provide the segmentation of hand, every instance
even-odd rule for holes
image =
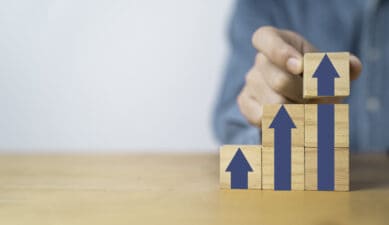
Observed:
[[[302,76],[303,68],[303,54],[307,52],[313,52],[317,51],[315,47],[297,33],[287,30],[282,30],[269,26],[265,26],[258,29],[254,34],[252,38],[253,45],[259,52],[256,57],[254,64],[246,76],[246,83],[237,99],[239,107],[243,115],[247,118],[249,122],[260,127],[263,111],[263,104],[316,103],[340,103],[344,98],[331,98],[316,100],[303,100],[303,80]],[[355,56],[350,54],[350,79],[353,80],[357,79],[362,69],[361,61]]]

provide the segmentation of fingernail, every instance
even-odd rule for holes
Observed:
[[[287,60],[287,67],[289,71],[295,74],[297,74],[301,73],[301,64],[300,60],[299,60],[296,58],[292,57]]]

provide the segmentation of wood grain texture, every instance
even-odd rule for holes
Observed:
[[[305,190],[317,190],[317,184],[318,186],[317,177],[317,148],[313,148],[305,147]]]
[[[274,190],[274,147],[264,147],[263,145],[262,150],[262,189],[267,190]]]
[[[350,171],[349,148],[335,148],[334,176],[335,181],[334,182],[335,185],[334,190],[337,191],[350,191]],[[306,146],[305,151],[305,190],[317,190],[318,181],[317,172],[317,148],[307,148]]]
[[[236,152],[240,147],[245,157],[249,163],[253,171],[248,173],[248,189],[261,189],[262,185],[262,169],[261,162],[262,164],[261,155],[261,145],[225,145],[220,147],[220,188],[225,189],[230,189],[231,185],[231,177],[230,172],[225,171],[232,159]]]
[[[79,153],[53,154],[36,153],[32,154],[14,153],[0,153],[0,222],[5,225],[83,225],[87,224],[100,225],[126,225],[130,224],[143,225],[174,225],[178,224],[199,225],[234,225],[238,224],[251,225],[265,224],[270,225],[301,224],[301,225],[324,224],[385,225],[389,220],[389,158],[384,154],[351,154],[351,192],[318,192],[302,191],[283,192],[252,190],[219,190],[219,156],[215,148],[207,153],[180,151],[186,153],[116,153],[102,154],[95,153],[83,154]]]
[[[304,190],[305,177],[304,164],[305,157],[304,156],[304,147],[292,147],[291,152],[291,190]],[[274,190],[274,147],[262,147],[262,189]]]
[[[348,104],[335,104],[334,111],[335,115],[334,116],[335,123],[334,128],[334,143],[335,147],[345,147],[345,148],[349,147],[349,108]],[[305,107],[305,147],[317,147],[318,128],[317,117],[318,113],[317,112],[318,106],[314,104],[306,104]]]
[[[291,166],[291,172],[292,176],[291,181],[291,189],[294,190],[304,190],[305,182],[305,162],[304,164],[305,158],[305,154],[304,147],[292,147],[292,152],[291,161],[292,159]]]
[[[304,63],[303,86],[303,97],[308,99],[311,98],[320,98],[324,96],[317,96],[317,78],[312,77],[318,66],[323,58],[325,54],[327,54],[333,65],[339,74],[339,78],[335,78],[334,96],[338,97],[342,96],[344,97],[350,95],[350,86],[349,55],[351,55],[347,52],[332,52],[332,53],[304,53]]]
[[[350,189],[350,163],[349,148],[335,148],[335,191],[349,191]]]
[[[300,104],[284,104],[284,106],[296,127],[292,129],[292,147],[304,147],[304,105]],[[282,105],[280,104],[267,104],[269,105],[264,105],[263,109],[262,128],[262,147],[274,147],[274,129],[269,127],[279,110]]]

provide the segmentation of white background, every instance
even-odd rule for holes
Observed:
[[[231,0],[196,1],[168,0],[146,0],[100,1],[75,0],[52,1],[0,0],[0,151],[173,151],[216,151],[217,144],[213,138],[211,127],[211,115],[227,54],[226,28],[233,4]]]

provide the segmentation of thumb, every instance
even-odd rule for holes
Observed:
[[[350,57],[350,79],[352,80],[356,80],[359,76],[362,70],[362,64],[359,58],[354,55],[351,54]]]

